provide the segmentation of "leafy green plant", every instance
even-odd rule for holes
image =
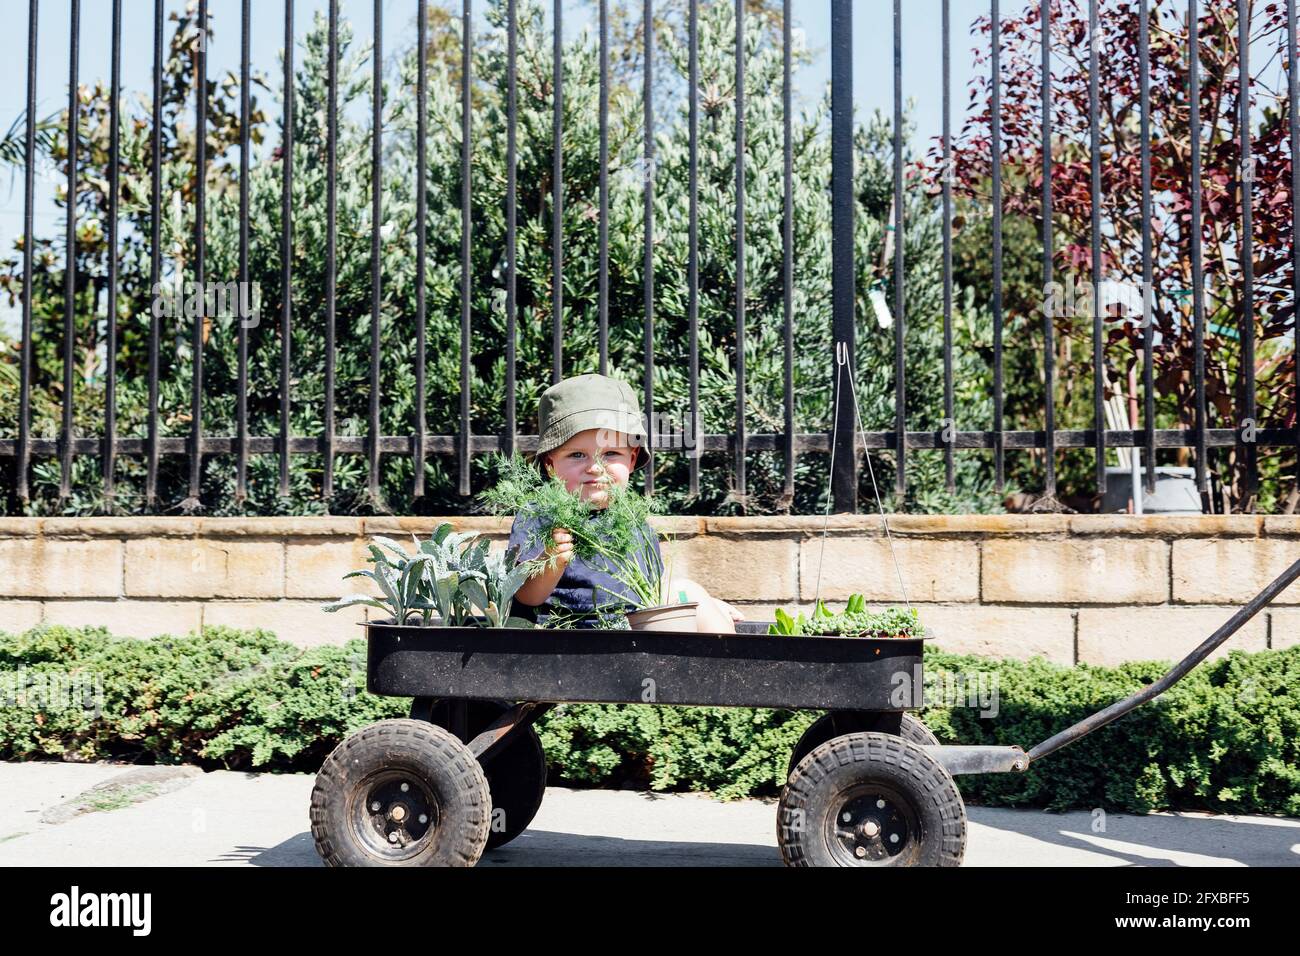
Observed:
[[[410,557],[400,546],[386,538],[376,536],[375,540],[397,556],[393,562],[376,543],[368,546],[374,568],[357,570],[344,575],[344,579],[363,577],[375,581],[382,593],[381,597],[364,594],[347,595],[338,601],[323,606],[323,611],[332,612],[355,606],[372,606],[389,611],[395,623],[406,623],[411,613],[418,611],[422,614],[424,624],[428,622],[429,613],[438,606],[430,603],[421,587],[427,556]]]
[[[518,454],[508,456],[498,453],[494,460],[499,480],[480,494],[479,499],[494,515],[517,515],[533,523],[522,551],[527,552],[548,546],[555,528],[565,529],[572,535],[575,556],[604,565],[615,580],[626,586],[638,608],[652,607],[662,603],[666,570],[657,553],[655,532],[649,528],[649,519],[656,511],[651,500],[625,485],[610,484],[606,507],[595,508],[568,489],[560,478],[545,478],[534,465]],[[554,555],[540,562],[532,572],[554,566],[558,558]],[[605,588],[612,597],[623,599],[628,596]]]
[[[475,532],[456,533],[450,523],[442,523],[423,543],[413,535],[416,551],[412,554],[390,538],[376,535],[369,548],[374,569],[353,571],[343,578],[364,577],[375,581],[383,593],[381,597],[363,594],[350,595],[322,607],[328,613],[355,606],[373,606],[389,611],[395,623],[407,623],[411,613],[420,612],[420,624],[428,626],[435,611],[445,627],[483,624],[475,615],[476,609],[489,627],[531,627],[533,623],[510,614],[514,595],[535,569],[535,562],[516,563],[513,556],[491,555],[488,542]]]
[[[822,600],[817,601],[810,618],[800,612],[796,618],[780,608],[775,611],[775,622],[769,626],[768,634],[789,636],[806,635],[832,635],[883,638],[915,638],[925,636],[926,631],[920,622],[916,608],[888,608],[878,612],[868,610],[864,596],[856,593],[850,596],[843,612],[833,613]]]
[[[487,597],[488,555],[488,542],[475,532],[456,533],[450,523],[443,523],[436,528],[430,538],[422,542],[413,536],[422,564],[423,584],[431,602],[446,626],[463,626],[473,617],[473,607],[477,606],[486,613],[487,606],[493,602]]]
[[[492,627],[532,627],[531,621],[510,615],[514,596],[530,575],[533,568],[532,563],[515,564],[513,555],[505,556],[487,553],[486,542],[481,542],[484,546],[481,551],[482,577],[478,577],[478,571],[471,569],[468,573],[473,576],[464,578],[460,584],[460,590],[472,604],[480,609]],[[479,549],[474,549],[474,555],[480,555]]]

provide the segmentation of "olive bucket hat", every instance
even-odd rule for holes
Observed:
[[[574,436],[586,430],[597,429],[626,434],[637,453],[633,469],[639,467],[649,458],[646,446],[648,438],[637,399],[630,385],[620,380],[599,374],[582,374],[564,380],[546,389],[539,401],[539,446],[533,457],[539,468],[543,468],[542,456],[562,445]]]

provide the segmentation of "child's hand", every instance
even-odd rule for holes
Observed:
[[[552,543],[546,550],[545,555],[548,560],[554,558],[558,567],[566,567],[574,555],[574,547],[572,535],[567,529],[556,527],[552,533]]]

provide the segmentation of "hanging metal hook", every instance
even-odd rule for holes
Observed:
[[[843,386],[841,369],[847,368],[854,416],[857,429],[856,439],[861,438],[876,505],[880,516],[904,604],[911,610],[911,606],[902,572],[880,496],[869,452],[866,452],[867,444],[859,407],[849,345],[846,341],[837,340],[835,344],[836,365],[835,388],[837,392]],[[829,526],[829,518],[831,503],[831,485],[837,445],[839,400],[834,403],[831,443],[831,453],[822,539],[815,587],[814,612],[820,600],[820,583]],[[851,454],[857,456],[856,446]],[[906,439],[900,435],[900,442]]]

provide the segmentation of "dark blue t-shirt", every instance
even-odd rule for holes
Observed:
[[[516,599],[511,614],[542,624],[559,607],[568,612],[582,612],[585,616],[574,625],[586,628],[611,626],[610,617],[617,618],[638,605],[630,589],[611,575],[608,564],[600,556],[590,559],[574,556],[546,602],[535,608]],[[529,540],[536,532],[540,523],[539,519],[517,514],[512,525],[508,547],[518,549],[518,561],[532,560],[545,550],[547,541],[536,541],[528,548]],[[646,540],[652,542],[654,555],[660,569],[663,565],[657,536],[647,523],[640,530]],[[642,555],[638,552],[637,561],[643,572],[649,574],[651,569]],[[607,620],[603,625],[595,613],[596,605],[600,605]],[[593,510],[590,518],[595,519],[601,512]]]

